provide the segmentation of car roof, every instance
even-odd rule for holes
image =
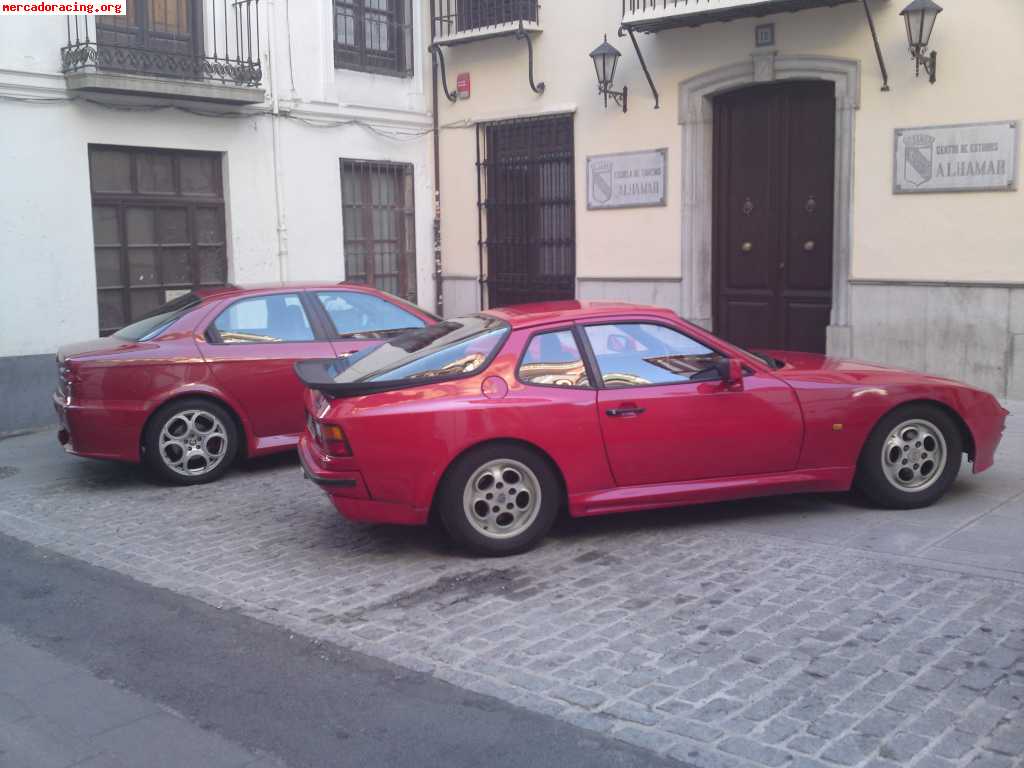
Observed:
[[[341,287],[348,289],[370,293],[384,293],[368,285],[345,282],[319,281],[304,281],[302,282],[275,282],[244,284],[228,284],[221,286],[197,288],[193,293],[204,298],[213,298],[236,294],[265,292],[281,290],[303,290],[333,288]]]
[[[667,319],[678,319],[677,315],[670,310],[660,307],[615,301],[565,300],[516,305],[485,310],[484,314],[503,320],[514,328],[519,328],[561,322],[574,322],[586,320],[597,320],[635,314],[652,315]]]

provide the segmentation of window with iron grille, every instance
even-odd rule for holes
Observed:
[[[416,278],[414,180],[412,164],[341,160],[341,172],[346,280],[370,285],[413,302],[417,299]]]
[[[413,72],[413,11],[412,0],[334,0],[335,67],[400,76],[411,76]]]
[[[575,294],[575,210],[573,117],[559,116],[521,119],[478,125],[478,149],[479,157],[482,259],[486,259],[488,303],[493,307],[543,300],[572,299]]]
[[[492,26],[520,22],[538,22],[539,0],[436,0],[434,19],[435,34],[440,36]]]
[[[100,332],[104,336],[138,319],[177,296],[201,286],[220,286],[226,283],[227,269],[221,154],[91,145],[89,151],[94,241]]]

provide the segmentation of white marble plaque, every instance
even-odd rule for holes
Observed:
[[[588,210],[635,207],[664,206],[666,202],[667,149],[591,156],[587,158],[587,186]]]
[[[1018,124],[1015,120],[1000,122],[896,129],[895,136],[894,191],[898,194],[936,192],[1015,190],[1017,185]]]

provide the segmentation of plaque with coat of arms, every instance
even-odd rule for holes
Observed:
[[[659,206],[666,205],[667,148],[655,150],[591,156],[587,158],[587,187],[588,209],[605,209]]]
[[[1014,121],[898,129],[895,134],[894,191],[898,194],[930,192],[980,191],[1007,191],[1017,189],[1018,123]]]

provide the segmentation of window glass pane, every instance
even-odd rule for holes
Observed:
[[[159,280],[155,250],[150,248],[129,248],[128,253],[128,264],[129,282],[133,285],[150,284],[157,284]]]
[[[224,243],[224,230],[221,220],[221,210],[217,208],[204,208],[195,208],[196,242],[200,244],[218,245]]]
[[[99,290],[98,295],[99,323],[101,332],[108,332],[121,327],[125,322],[122,290]]]
[[[116,208],[93,206],[94,245],[119,245],[120,239]]]
[[[149,0],[149,28],[155,31],[165,33],[189,34],[188,16],[188,7],[190,0]]]
[[[571,387],[588,387],[589,383],[584,363],[572,332],[567,330],[536,335],[531,341],[525,353],[519,368],[519,378],[526,383],[540,385]]]
[[[355,359],[334,379],[339,383],[390,381],[403,379],[422,380],[474,372],[480,370],[507,335],[508,327],[495,318],[479,315],[474,315],[448,320],[397,336]]]
[[[223,247],[206,247],[198,249],[199,261],[199,283],[205,285],[221,285],[227,280],[227,269],[225,252]]]
[[[220,160],[219,156],[213,155],[183,155],[180,160],[181,195],[206,195],[219,196],[221,191],[217,171],[217,165]]]
[[[131,163],[130,154],[125,151],[100,149],[93,149],[90,153],[90,175],[93,192],[106,193],[122,193],[131,192]]]
[[[201,303],[201,299],[193,294],[189,293],[160,306],[155,311],[144,318],[121,329],[115,335],[119,338],[137,341],[151,337],[165,327]]]
[[[314,335],[305,312],[297,294],[274,294],[274,295],[254,297],[237,302],[220,314],[214,323],[223,343],[293,342],[314,340]]]
[[[185,245],[189,244],[188,223],[188,211],[183,208],[161,208],[158,214],[158,226],[159,242],[165,244],[178,244]]]
[[[97,284],[98,288],[111,287],[117,287],[122,285],[120,262],[121,256],[120,249],[108,248],[96,248],[96,266]]]
[[[153,290],[148,289],[144,290],[137,290],[130,290],[129,297],[129,305],[132,318],[140,318],[158,309],[164,302],[164,291],[159,289]]]
[[[371,334],[378,332],[420,328],[425,326],[424,321],[402,308],[376,296],[352,291],[318,292],[317,297],[326,310],[338,334],[344,336]]]
[[[599,366],[604,384],[609,387],[637,386],[688,381],[692,375],[715,365],[723,356],[678,331],[660,325],[639,323],[622,323],[586,327],[586,332]]]
[[[154,208],[140,208],[132,207],[125,210],[126,225],[126,233],[127,243],[131,245],[149,245],[155,243]]]
[[[183,284],[192,285],[192,275],[191,254],[189,249],[165,249],[161,249],[161,267],[164,284],[175,285]]]
[[[174,194],[175,190],[174,183],[173,158],[169,153],[136,153],[136,168],[138,189],[139,193],[158,194]]]

